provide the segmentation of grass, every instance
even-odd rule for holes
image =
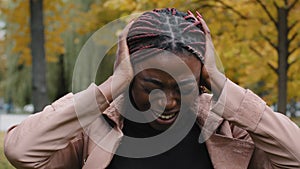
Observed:
[[[4,132],[0,132],[0,168],[3,169],[14,169],[14,168],[7,160],[4,154],[3,146],[4,140]]]
[[[14,169],[14,168],[7,160],[4,154],[3,148],[4,138],[4,132],[0,132],[0,168],[3,169]],[[292,118],[293,121],[299,126],[300,126],[300,117],[296,118]]]

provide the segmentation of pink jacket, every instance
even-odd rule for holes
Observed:
[[[5,153],[10,162],[17,168],[65,169],[104,169],[110,162],[114,152],[118,146],[122,138],[122,119],[120,115],[116,110],[118,99],[116,100],[108,107],[105,98],[94,83],[90,87],[83,91],[74,95],[71,93],[63,97],[45,108],[42,112],[32,115],[20,124],[11,128],[7,133],[5,139]],[[290,119],[279,113],[274,112],[256,95],[249,90],[245,90],[228,80],[217,102],[212,101],[210,95],[206,94],[199,95],[199,111],[197,121],[200,126],[206,125],[204,133],[208,134],[212,133],[212,136],[205,142],[212,162],[215,169],[273,169],[277,168],[300,169],[300,129]],[[116,123],[116,127],[112,128],[99,117],[101,113],[99,109]],[[95,141],[100,142],[102,146],[96,146]],[[101,147],[105,146],[105,150]]]

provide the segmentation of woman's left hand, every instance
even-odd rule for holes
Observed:
[[[202,78],[200,83],[201,83],[213,93],[214,97],[214,98],[218,98],[224,86],[226,80],[226,76],[218,70],[217,65],[216,67],[215,53],[215,49],[212,40],[211,36],[210,31],[206,23],[202,17],[198,12],[197,14],[197,18],[201,23],[202,27],[203,27],[206,39],[206,44],[205,61],[204,65],[202,68]]]
[[[121,34],[119,35],[118,48],[114,65],[114,71],[113,75],[108,78],[104,83],[99,86],[99,88],[105,96],[108,102],[110,102],[115,98],[119,96],[120,94],[124,92],[129,85],[134,75],[133,69],[130,60],[129,50],[127,44],[127,40],[126,40],[128,32],[130,28],[134,21],[131,21],[123,30]]]

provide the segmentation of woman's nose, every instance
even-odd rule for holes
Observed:
[[[166,97],[162,98],[158,100],[158,105],[162,107],[165,107],[166,110],[169,110],[174,108],[177,107],[178,101],[178,100],[175,96],[166,94]]]
[[[177,106],[177,102],[176,99],[172,98],[168,99],[167,98],[166,110],[170,110],[176,107]]]

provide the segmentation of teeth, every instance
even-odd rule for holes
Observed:
[[[168,115],[163,115],[156,112],[155,113],[154,111],[155,115],[164,120],[168,120],[172,118],[177,114],[175,113]]]

